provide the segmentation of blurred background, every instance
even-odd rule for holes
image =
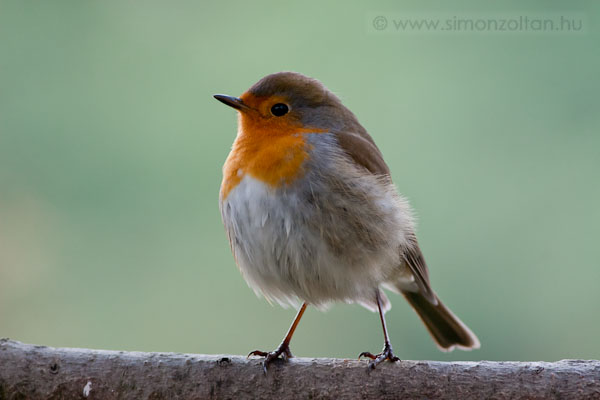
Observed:
[[[403,297],[391,294],[393,308],[387,315],[393,346],[401,358],[451,360],[555,360],[565,358],[600,358],[600,184],[600,58],[597,2],[510,1],[496,4],[393,1],[323,3],[155,1],[125,2],[119,0],[30,2],[0,0],[0,336],[44,345],[126,350],[245,354],[254,349],[270,350],[278,345],[295,313],[258,299],[237,271],[221,222],[217,203],[222,166],[236,133],[236,113],[213,99],[212,93],[240,94],[267,73],[294,70],[320,79],[354,111],[382,149],[399,190],[409,198],[419,217],[418,236],[430,267],[432,284],[442,299],[480,336],[481,351],[440,353]],[[291,344],[296,356],[354,357],[363,350],[378,351],[383,344],[378,316],[356,305],[340,304],[323,313],[309,308]],[[425,18],[568,18],[582,29],[543,31],[466,29],[399,30],[399,18]]]

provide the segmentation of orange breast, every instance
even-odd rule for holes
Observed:
[[[303,134],[324,132],[320,129],[306,128],[293,124],[277,122],[266,124],[262,121],[240,115],[239,132],[223,168],[223,178],[220,197],[223,201],[234,187],[240,183],[243,177],[247,174],[274,188],[289,184],[304,174],[303,166],[304,162],[309,156],[308,151],[310,150]]]

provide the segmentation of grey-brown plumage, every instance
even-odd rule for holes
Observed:
[[[267,76],[252,87],[239,99],[222,96],[216,98],[240,110],[240,130],[224,170],[230,171],[235,162],[239,182],[231,191],[221,195],[221,211],[236,260],[246,280],[258,293],[281,304],[302,302],[323,307],[334,301],[356,302],[381,313],[390,308],[390,303],[380,287],[386,287],[403,294],[418,314],[441,349],[450,350],[454,348],[468,349],[480,347],[477,337],[443,305],[431,287],[427,266],[416,239],[412,213],[405,199],[398,194],[391,178],[390,171],[374,141],[349,109],[318,81],[296,73],[286,72]],[[261,128],[270,139],[264,146],[276,146],[287,143],[303,143],[300,154],[296,144],[273,163],[259,157],[273,157],[280,153],[267,152],[246,163],[241,163],[239,154],[246,155],[250,152],[248,145],[250,135],[261,135]],[[262,171],[252,170],[258,165],[273,165],[286,171],[299,154],[304,158],[293,178],[274,182],[261,178]],[[384,323],[388,350],[377,356],[364,353],[380,361],[382,356],[394,360]],[[269,110],[276,104],[285,106],[286,115],[274,115]],[[222,188],[230,186],[226,175]],[[286,353],[281,348],[277,355]]]

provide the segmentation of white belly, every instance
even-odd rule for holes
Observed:
[[[327,212],[323,213],[319,206],[308,207],[302,191],[290,189],[276,192],[265,184],[246,175],[221,204],[221,210],[226,230],[229,236],[236,261],[246,281],[258,293],[283,305],[297,305],[301,300],[322,308],[332,301],[359,302],[371,308],[375,290],[392,275],[397,273],[401,263],[398,249],[403,239],[402,231],[394,232],[378,232],[393,238],[365,255],[360,243],[345,243],[346,248],[343,254],[333,248],[324,238],[332,238],[322,230],[337,229],[336,226],[328,226]],[[396,230],[396,226],[407,222],[398,208],[402,208],[397,196],[386,200],[386,192],[382,191],[380,202],[389,215],[385,217],[390,221],[388,230]]]

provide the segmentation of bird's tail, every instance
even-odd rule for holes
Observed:
[[[451,351],[455,348],[463,350],[470,350],[480,348],[480,343],[476,335],[437,298],[437,305],[434,305],[421,294],[417,292],[402,291],[402,293],[424,323],[440,349],[443,351]]]

